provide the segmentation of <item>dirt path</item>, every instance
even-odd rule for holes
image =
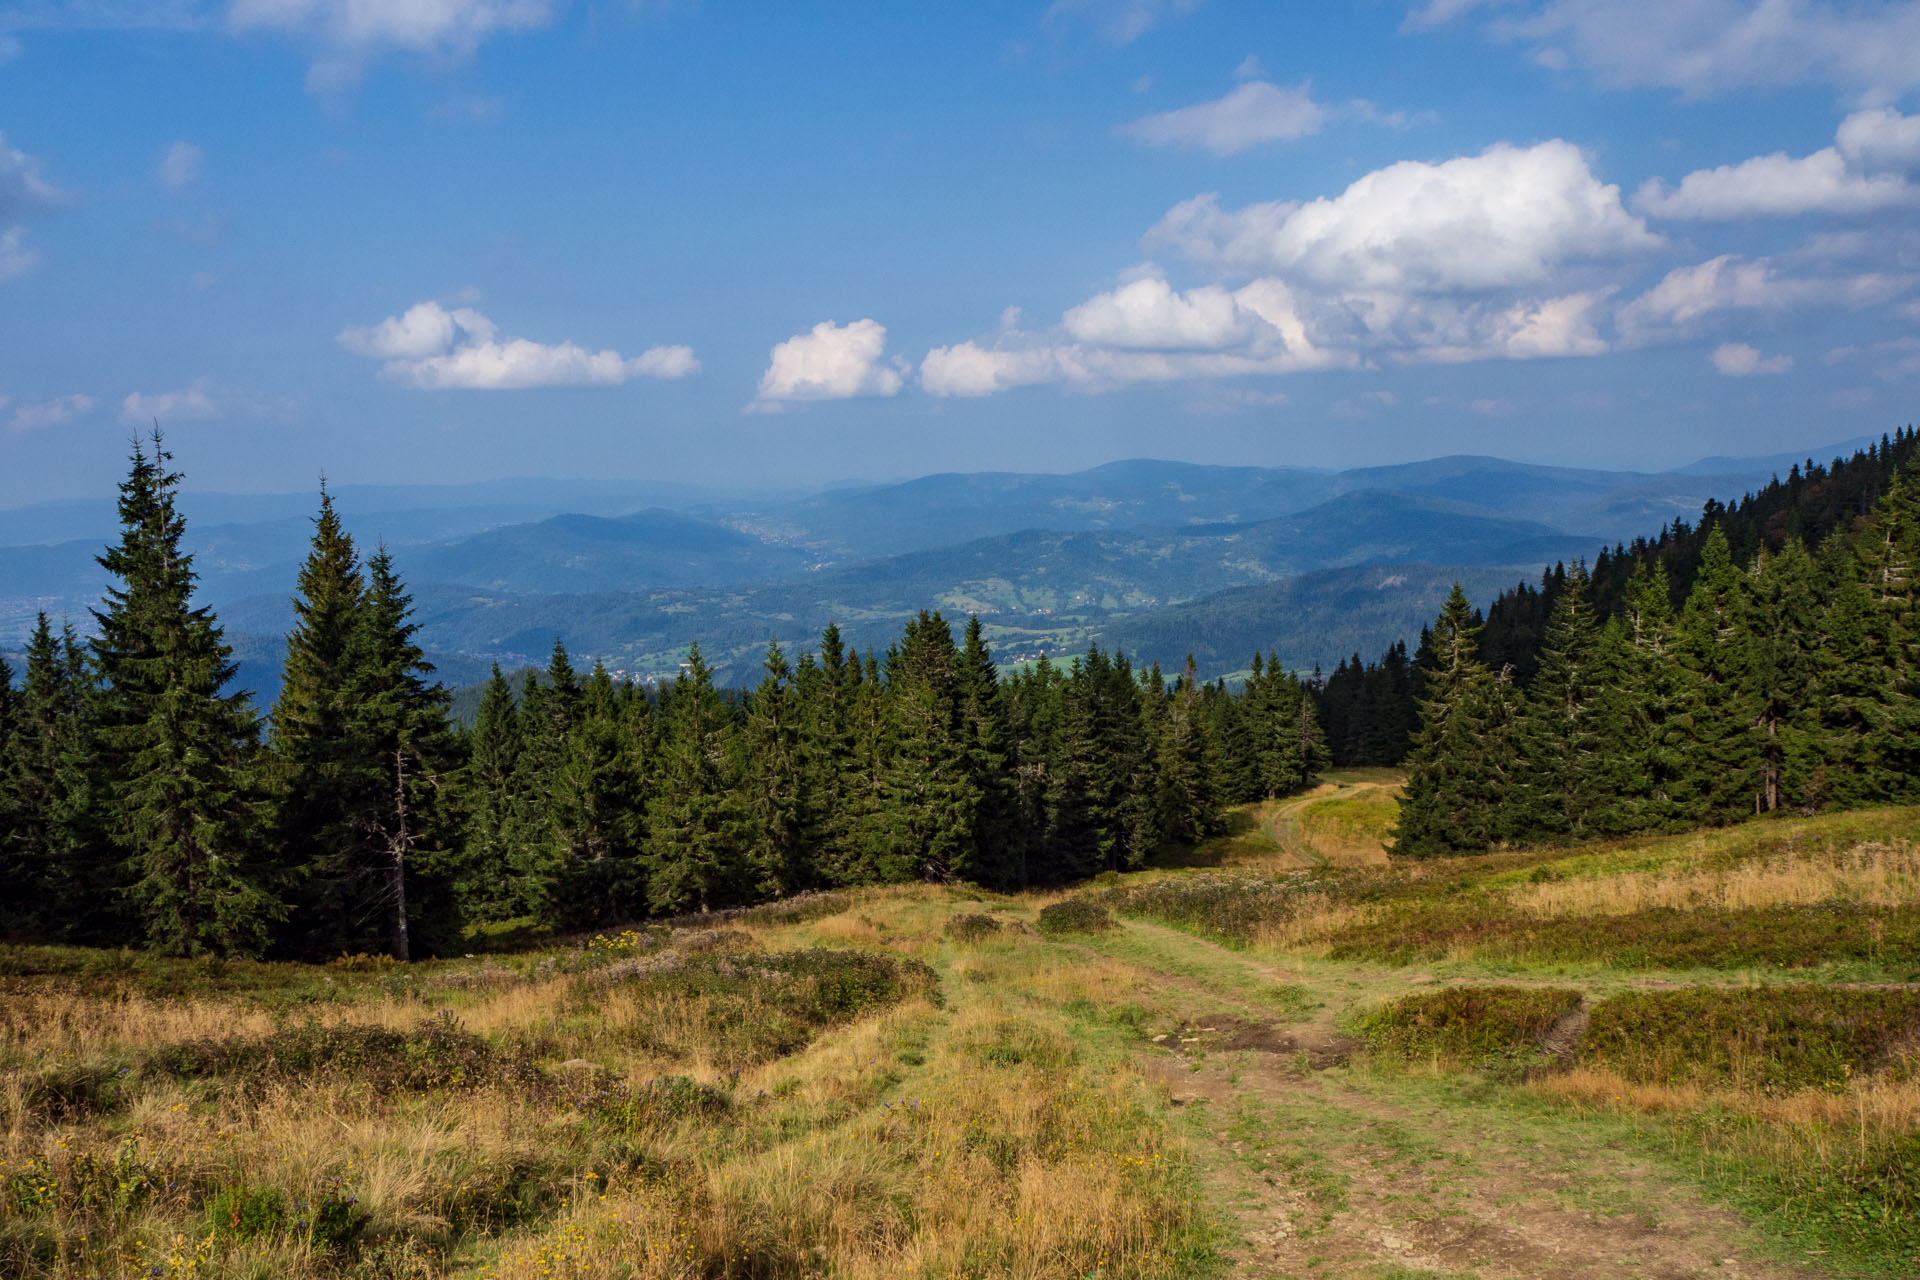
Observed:
[[[1170,929],[1130,922],[1126,928],[1168,955],[1204,953],[1206,965],[1155,970],[1162,990],[1184,993],[1196,1003],[1192,1021],[1148,1048],[1151,1070],[1165,1082],[1202,1161],[1211,1198],[1231,1216],[1237,1229],[1232,1275],[1247,1277],[1353,1277],[1371,1280],[1532,1277],[1781,1280],[1819,1275],[1758,1258],[1745,1224],[1631,1151],[1594,1143],[1593,1134],[1506,1106],[1493,1094],[1464,1100],[1419,1078],[1396,1080],[1347,1066],[1353,1043],[1337,1033],[1337,1020],[1349,996],[1320,983],[1312,993],[1321,1003],[1298,1022],[1280,1022],[1257,1002],[1262,983],[1300,983],[1300,976]],[[1153,970],[1153,960],[1129,954],[1129,962]]]
[[[1376,844],[1342,842],[1304,830],[1300,820],[1303,809],[1320,801],[1374,798],[1397,788],[1398,783],[1378,780],[1328,780],[1304,794],[1273,806],[1263,819],[1267,832],[1282,853],[1294,859],[1303,867],[1334,865],[1380,865],[1386,862],[1386,852]]]

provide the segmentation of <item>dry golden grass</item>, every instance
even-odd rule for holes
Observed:
[[[1696,870],[1682,862],[1674,868],[1525,885],[1509,891],[1508,900],[1514,910],[1538,917],[1629,914],[1655,908],[1701,909],[1706,908],[1738,909],[1782,905],[1807,905],[1838,900],[1877,906],[1908,905],[1920,897],[1920,847],[1907,840],[1866,843],[1835,851],[1824,850],[1784,854],[1723,869]]]
[[[322,1027],[419,1031],[450,996],[464,1028],[493,1050],[537,1056],[544,1082],[484,1075],[466,1087],[382,1090],[345,1071],[265,1075],[165,1074],[151,1055],[164,1046],[223,1046],[277,1036],[289,1018],[266,1012],[255,994],[200,994],[180,1000],[25,983],[0,1008],[0,1185],[27,1196],[0,1206],[0,1274],[33,1278],[195,1276],[208,1280],[294,1276],[671,1276],[986,1274],[1017,1276],[1179,1276],[1207,1235],[1183,1149],[1166,1133],[1163,1096],[1109,1051],[1089,1053],[1061,1006],[1085,1001],[1106,1008],[1138,996],[1144,975],[1120,962],[1052,947],[1020,928],[974,950],[941,941],[946,920],[981,901],[925,885],[864,896],[846,913],[801,923],[745,926],[723,940],[675,939],[675,955],[712,956],[751,975],[753,952],[822,946],[934,958],[949,966],[944,998],[917,994],[826,1031],[786,1057],[738,1057],[715,1023],[756,1019],[754,994],[613,977],[615,967],[486,962],[421,969],[418,988],[374,983],[292,1018]],[[687,1108],[593,1110],[592,1097],[644,1099],[666,1072],[690,1078]],[[309,1234],[314,1207],[335,1201],[366,1223],[346,1253]],[[241,1227],[244,1197],[271,1211],[267,1229]],[[235,1195],[230,1224],[213,1196]]]

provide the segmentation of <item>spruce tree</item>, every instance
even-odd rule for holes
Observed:
[[[1394,851],[1403,856],[1423,857],[1487,848],[1498,836],[1502,825],[1499,810],[1490,806],[1490,754],[1497,746],[1483,738],[1491,678],[1478,656],[1479,631],[1471,604],[1459,584],[1455,583],[1430,633],[1434,667],[1426,676],[1421,725],[1412,746],[1395,839]]]
[[[256,954],[265,947],[284,908],[271,891],[256,842],[266,814],[249,775],[258,732],[246,692],[223,693],[236,671],[220,628],[208,609],[192,607],[193,559],[180,549],[185,527],[177,506],[179,478],[157,430],[150,454],[136,441],[128,477],[120,489],[121,538],[98,561],[115,578],[97,618],[96,652],[104,684],[100,735],[114,814],[113,836],[130,865],[132,901],[148,944],[173,955]]]
[[[752,848],[750,858],[757,894],[770,897],[789,895],[809,886],[814,880],[806,841],[809,806],[805,790],[807,778],[801,747],[800,719],[793,687],[793,671],[776,640],[770,640],[763,665],[765,675],[749,702],[746,721],[746,809],[751,831]]]
[[[750,830],[741,800],[736,732],[730,710],[713,686],[712,673],[695,644],[672,689],[663,733],[660,785],[648,808],[647,899],[654,912],[670,913],[726,907],[750,898]]]
[[[1514,833],[1528,840],[1581,840],[1608,829],[1613,802],[1602,727],[1602,678],[1598,638],[1587,597],[1588,581],[1584,565],[1577,562],[1560,583],[1545,628],[1538,665],[1519,728],[1520,780],[1511,798]]]
[[[1819,761],[1819,712],[1813,701],[1816,694],[1816,652],[1821,646],[1822,612],[1814,563],[1798,539],[1789,537],[1776,555],[1761,554],[1750,577],[1748,655],[1742,693],[1754,718],[1750,733],[1757,765],[1755,810],[1770,813],[1784,807],[1809,808]]]
[[[528,910],[526,887],[521,884],[513,855],[524,835],[519,822],[520,806],[515,784],[515,769],[522,745],[516,697],[496,661],[486,686],[468,740],[467,761],[461,784],[465,827],[464,878],[460,894],[465,912],[477,922],[505,921]]]
[[[879,804],[868,827],[868,839],[874,842],[875,868],[884,880],[953,879],[965,874],[975,848],[975,822],[981,798],[963,737],[958,690],[958,655],[949,626],[940,613],[923,611],[908,623],[899,646],[888,655]]]
[[[18,702],[12,665],[0,656],[0,937],[16,936],[27,922],[29,906],[38,899],[38,879],[44,868],[23,859],[21,833],[27,814],[19,792],[21,746]]]
[[[644,871],[640,857],[646,796],[622,721],[620,699],[603,664],[597,661],[578,698],[578,713],[567,733],[549,783],[548,798],[552,837],[555,841],[557,922],[571,928],[611,924],[639,913],[644,903]]]
[[[411,601],[384,546],[366,562],[366,595],[346,658],[352,718],[348,729],[363,760],[378,774],[363,820],[356,861],[360,893],[355,904],[360,918],[377,921],[386,952],[401,961],[450,949],[460,934],[452,886],[460,879],[450,789],[453,760],[446,691],[431,678],[434,669],[417,643]]]
[[[1627,647],[1606,701],[1605,712],[1613,740],[1621,746],[1617,830],[1664,830],[1685,825],[1691,763],[1690,740],[1698,699],[1697,686],[1678,656],[1671,586],[1663,563],[1636,562],[1626,588],[1624,626]]]
[[[288,635],[281,690],[269,719],[272,733],[265,771],[275,811],[273,832],[283,891],[290,901],[291,945],[296,953],[316,959],[359,947],[351,924],[357,890],[354,857],[380,775],[352,731],[349,655],[365,601],[365,585],[352,539],[343,529],[323,483],[311,546],[297,578],[293,627]]]
[[[1676,631],[1676,653],[1691,679],[1692,712],[1685,739],[1685,814],[1694,823],[1723,822],[1754,812],[1760,765],[1754,741],[1755,709],[1749,693],[1748,667],[1752,660],[1748,589],[1733,561],[1725,531],[1716,524],[1703,545],[1699,567]]]
[[[1188,654],[1182,675],[1177,678],[1162,719],[1157,776],[1159,828],[1166,839],[1183,844],[1196,844],[1219,831],[1222,824],[1209,768],[1205,718],[1194,656]]]
[[[1818,715],[1816,744],[1820,759],[1808,784],[1808,803],[1813,806],[1848,807],[1896,795],[1899,783],[1887,770],[1881,754],[1884,727],[1894,718],[1898,695],[1893,685],[1886,634],[1872,596],[1861,580],[1854,548],[1835,537],[1823,544],[1820,562],[1826,606],[1820,634],[1825,638],[1812,655]]]
[[[124,856],[107,840],[103,827],[105,774],[100,770],[96,737],[97,690],[86,652],[70,624],[64,624],[57,637],[43,612],[28,645],[23,682],[17,701],[12,781],[16,813],[12,839],[0,854],[14,865],[10,879],[31,889],[15,909],[16,926],[42,938],[100,945],[125,942],[129,929],[123,897],[127,881]]]
[[[977,615],[972,615],[965,630],[956,668],[956,694],[959,704],[960,732],[968,773],[980,797],[975,815],[973,846],[960,873],[970,880],[1002,889],[1020,888],[1025,882],[1018,829],[1019,802],[1012,776],[1011,746],[1001,683]]]

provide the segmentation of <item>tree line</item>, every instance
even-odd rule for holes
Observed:
[[[1520,680],[1515,664],[1489,665],[1482,622],[1457,586],[1425,640],[1419,727],[1411,742],[1396,852],[1418,856],[1694,827],[1782,810],[1811,811],[1870,803],[1920,801],[1920,467],[1909,461],[1904,470],[1884,465],[1882,495],[1852,516],[1803,537],[1792,504],[1777,507],[1744,561],[1737,555],[1731,518],[1648,545],[1626,569],[1617,612],[1595,608],[1611,589],[1579,563],[1549,579],[1551,601],[1528,681]],[[1688,586],[1677,609],[1669,565],[1682,561]],[[1912,458],[1911,430],[1897,443]]]
[[[1663,569],[1670,609],[1677,615],[1690,595],[1708,537],[1717,529],[1736,565],[1749,566],[1762,554],[1777,554],[1792,540],[1817,553],[1831,534],[1848,535],[1875,510],[1901,472],[1920,460],[1920,434],[1909,426],[1845,457],[1821,465],[1810,460],[1734,503],[1707,500],[1697,521],[1674,520],[1656,535],[1601,549],[1579,582],[1594,617],[1601,622],[1626,615],[1636,574]],[[1433,628],[1425,628],[1411,657],[1399,642],[1374,661],[1364,661],[1357,652],[1326,676],[1313,673],[1335,765],[1401,765],[1411,749],[1429,676],[1436,663]],[[1571,571],[1562,564],[1544,570],[1537,585],[1523,581],[1500,593],[1485,610],[1472,609],[1468,620],[1476,632],[1475,656],[1490,672],[1504,672],[1520,690],[1531,686],[1543,657],[1547,624]]]
[[[1270,658],[1238,690],[1199,680],[1192,661],[1171,678],[1094,647],[1063,667],[1045,659],[1002,679],[975,617],[957,640],[942,615],[923,611],[884,654],[852,652],[830,624],[815,649],[792,658],[770,642],[759,685],[740,695],[717,688],[696,644],[676,678],[656,689],[613,679],[599,662],[582,674],[558,640],[546,672],[513,685],[496,667],[470,730],[458,726],[419,644],[407,587],[384,547],[363,558],[322,489],[310,550],[299,572],[280,694],[264,718],[231,683],[235,669],[217,617],[192,603],[195,578],[178,503],[181,480],[159,435],[136,443],[119,499],[120,539],[99,559],[114,580],[86,635],[40,616],[19,679],[0,661],[0,936],[97,945],[142,945],[180,955],[431,955],[459,949],[470,927],[516,921],[558,931],[744,904],[810,890],[921,879],[961,879],[1008,889],[1139,867],[1158,846],[1196,842],[1222,831],[1225,806],[1298,790],[1329,759],[1313,689]]]

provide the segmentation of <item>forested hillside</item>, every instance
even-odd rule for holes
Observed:
[[[1704,565],[1707,544],[1717,533],[1733,566],[1746,572],[1793,545],[1824,563],[1829,535],[1842,535],[1860,574],[1877,554],[1866,547],[1877,527],[1886,536],[1887,521],[1875,512],[1920,453],[1916,432],[1910,427],[1824,465],[1809,460],[1789,466],[1788,473],[1732,504],[1709,500],[1697,522],[1674,520],[1655,535],[1601,550],[1591,566],[1553,565],[1536,585],[1522,581],[1498,593],[1484,610],[1472,608],[1460,622],[1474,629],[1473,659],[1517,689],[1530,687],[1544,658],[1550,619],[1561,595],[1576,578],[1579,592],[1598,629],[1615,620],[1629,624],[1635,608],[1649,604],[1635,583],[1636,575],[1653,575],[1663,584],[1666,611],[1679,616]],[[1416,716],[1425,672],[1434,668],[1433,636],[1424,628],[1410,681],[1389,672],[1389,657],[1365,662],[1357,651],[1328,675],[1323,698],[1335,761],[1342,764],[1396,764],[1402,756],[1349,745],[1393,739],[1392,728]],[[1463,582],[1468,600],[1485,597],[1469,582]],[[1373,716],[1387,727],[1377,732],[1366,724]],[[1833,549],[1833,565],[1850,558]]]
[[[1483,658],[1485,637],[1463,592],[1455,589],[1428,638],[1420,690],[1420,729],[1412,742],[1397,850],[1416,855],[1689,828],[1787,809],[1805,812],[1875,803],[1909,803],[1920,796],[1920,495],[1910,430],[1843,465],[1796,474],[1728,511],[1709,509],[1698,530],[1684,526],[1603,562],[1598,582],[1579,564],[1550,578],[1541,596],[1552,601],[1529,681],[1523,684],[1513,663],[1493,668]],[[1625,560],[1627,574],[1616,611],[1597,613],[1592,599],[1605,599]]]
[[[137,941],[171,954],[283,954],[310,958],[377,950],[404,959],[457,946],[464,926],[503,920],[559,929],[737,905],[829,887],[935,878],[1018,887],[1140,866],[1158,844],[1197,841],[1218,829],[1223,805],[1297,790],[1326,760],[1309,688],[1275,665],[1232,694],[1186,670],[1170,680],[1095,648],[1064,668],[1046,661],[1002,682],[975,619],[958,645],[941,614],[923,611],[884,654],[848,650],[834,626],[794,662],[770,644],[759,685],[740,698],[720,691],[695,645],[677,678],[659,692],[613,679],[599,663],[583,679],[557,642],[545,677],[514,692],[496,668],[471,734],[456,729],[416,637],[412,603],[390,551],[362,558],[324,491],[297,586],[280,693],[264,720],[234,683],[233,651],[212,611],[198,606],[170,460],[159,437],[137,447],[121,496],[122,537],[101,559],[114,583],[97,613],[97,640],[40,616],[16,691],[10,666],[0,668],[0,929],[10,936],[116,945]]]

